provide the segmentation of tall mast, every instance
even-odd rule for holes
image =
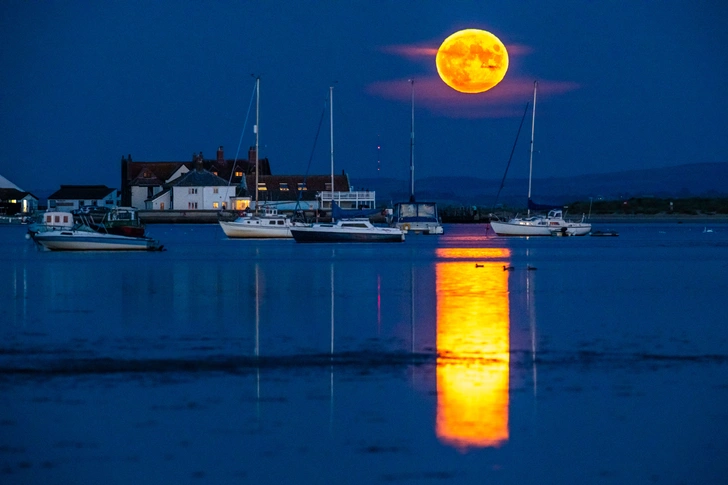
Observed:
[[[532,168],[533,153],[534,141],[535,121],[536,103],[537,81],[534,81],[533,103],[532,112],[532,122],[531,133],[530,148],[529,171],[528,201],[529,203],[531,199],[531,190]],[[530,208],[529,206],[527,213],[530,216]]]
[[[334,142],[333,133],[333,86],[330,86],[329,105],[330,103],[330,145],[331,167],[331,194],[332,200],[331,204],[332,210],[332,216],[333,214],[334,192],[334,149],[333,140]]]
[[[410,198],[410,202],[415,202],[414,187],[414,145],[415,141],[414,128],[414,79],[410,79],[411,87],[411,132],[410,155],[410,183],[411,189]]]
[[[258,212],[258,197],[259,175],[259,106],[260,91],[259,87],[260,83],[260,76],[256,76],[256,122],[254,131],[256,136],[255,151],[255,170],[256,174],[255,185],[256,183],[255,198],[256,204],[255,209],[256,215]]]

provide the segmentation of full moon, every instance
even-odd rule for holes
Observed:
[[[466,29],[457,32],[446,38],[439,48],[436,57],[436,66],[441,79],[449,86],[457,91],[464,93],[481,93],[494,87],[504,78],[509,64],[509,59],[507,51],[503,43],[494,35],[487,31],[476,29]]]

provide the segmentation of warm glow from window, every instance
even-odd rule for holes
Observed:
[[[218,209],[219,207],[219,203],[217,202],[213,202],[213,207],[214,209]]]
[[[438,394],[436,434],[444,443],[463,449],[474,447],[499,447],[509,439],[509,362],[510,358],[508,272],[503,270],[503,259],[510,256],[508,249],[474,248],[441,248],[436,252],[441,259],[477,257],[475,261],[445,261],[436,263],[437,307],[437,341],[438,361],[436,370]],[[488,255],[501,261],[487,263]]]
[[[234,175],[237,177],[242,177],[243,174],[242,171],[235,171]]]
[[[266,183],[264,182],[259,182],[258,185],[258,190],[261,191],[267,191]]]
[[[280,191],[289,191],[288,183],[283,182],[285,183],[280,183],[279,188]]]

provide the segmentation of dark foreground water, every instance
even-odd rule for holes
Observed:
[[[449,225],[444,236],[410,236],[404,244],[346,245],[299,245],[292,241],[228,241],[217,226],[153,225],[149,231],[169,249],[161,253],[41,253],[24,236],[25,227],[0,227],[0,484],[257,483],[262,484],[379,483],[525,484],[607,483],[725,484],[728,470],[728,226],[673,224],[616,225],[620,237],[508,239],[486,236],[483,225]]]

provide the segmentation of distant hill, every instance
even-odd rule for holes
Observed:
[[[656,169],[636,170],[608,173],[534,179],[532,183],[532,198],[539,203],[567,204],[571,202],[593,199],[627,199],[633,197],[715,197],[728,195],[728,163],[698,163]],[[442,205],[491,207],[495,202],[501,179],[481,179],[473,177],[445,177],[418,178],[415,182],[415,194],[418,201],[435,201]],[[351,183],[358,189],[377,190],[377,202],[381,204],[409,199],[409,181],[371,178],[361,179],[352,179]],[[507,179],[498,199],[498,203],[511,207],[525,207],[528,189],[528,180],[524,178]]]

